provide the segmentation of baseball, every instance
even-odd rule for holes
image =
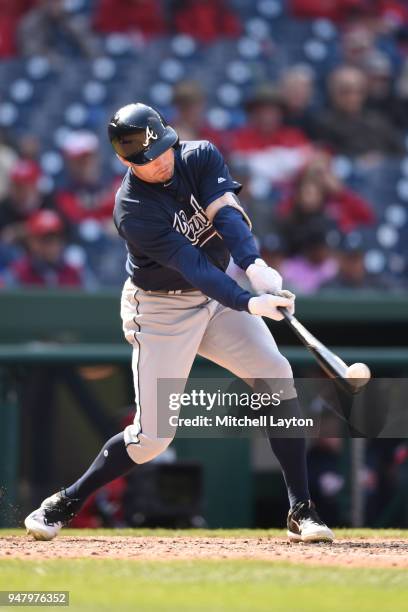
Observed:
[[[369,368],[366,364],[362,363],[354,363],[347,368],[346,377],[348,379],[360,379],[367,380],[371,378],[371,373]]]

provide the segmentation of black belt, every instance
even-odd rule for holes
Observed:
[[[171,290],[165,291],[167,290],[158,291],[160,290],[146,290],[144,291],[148,293],[159,294],[163,294],[178,295],[186,293],[201,291],[199,289],[191,288],[189,289]]]

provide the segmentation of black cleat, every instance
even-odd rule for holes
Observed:
[[[28,534],[33,536],[36,540],[51,540],[57,535],[62,527],[68,524],[79,510],[81,506],[80,500],[68,498],[63,489],[44,500],[39,508],[26,517],[24,522]]]
[[[298,503],[289,511],[287,521],[287,535],[292,542],[332,542],[335,537],[333,533],[320,518],[317,513],[314,505],[311,499]]]

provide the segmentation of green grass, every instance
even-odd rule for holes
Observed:
[[[139,612],[182,612],[261,611],[310,612],[319,611],[330,612],[359,610],[359,612],[402,610],[408,599],[408,579],[405,571],[393,570],[308,567],[255,561],[215,561],[131,562],[127,561],[82,559],[74,560],[31,562],[15,560],[0,563],[0,588],[4,590],[50,590],[70,590],[71,610],[135,610]]]
[[[0,561],[0,590],[70,590],[70,610],[88,611],[185,612],[260,612],[264,611],[285,612],[379,612],[407,610],[408,592],[408,570],[371,568],[317,567],[264,561],[240,560],[148,561],[134,560],[88,559],[30,561],[13,559]],[[69,530],[65,530],[65,535],[149,535],[166,536],[183,535],[259,537],[265,535],[283,535],[283,531],[271,530],[200,530],[178,531],[156,530]],[[335,530],[339,537],[350,538],[375,536],[400,538],[407,537],[408,533],[400,530]],[[22,530],[2,530],[0,534],[8,535],[22,535]]]

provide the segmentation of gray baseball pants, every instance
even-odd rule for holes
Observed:
[[[133,346],[132,363],[135,390],[136,412],[133,424],[124,429],[124,437],[128,454],[135,463],[145,463],[162,453],[172,441],[173,437],[159,438],[157,434],[157,380],[164,378],[187,380],[194,360],[197,354],[202,356],[229,370],[232,374],[249,382],[255,379],[290,379],[290,386],[286,398],[296,397],[291,367],[287,359],[280,353],[273,337],[261,317],[230,309],[209,298],[199,291],[162,293],[145,291],[136,287],[129,278],[124,285],[121,301],[121,314],[125,338]]]

